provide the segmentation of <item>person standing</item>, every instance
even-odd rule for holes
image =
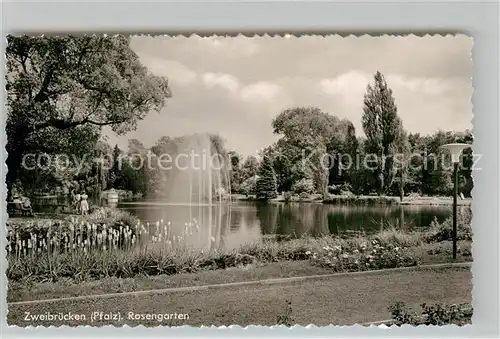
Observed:
[[[80,194],[76,194],[74,197],[74,206],[77,214],[80,214],[80,202],[81,198]]]
[[[81,196],[80,208],[82,216],[83,215],[87,215],[89,210],[89,207],[87,199],[88,199],[88,195],[84,192],[83,193]]]

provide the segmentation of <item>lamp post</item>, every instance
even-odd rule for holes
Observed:
[[[449,150],[452,158],[452,162],[454,166],[453,175],[454,188],[453,199],[453,230],[452,234],[453,246],[453,259],[456,259],[457,251],[457,206],[458,184],[458,168],[460,156],[463,150],[472,146],[468,144],[456,143],[452,143],[441,146],[445,149]]]

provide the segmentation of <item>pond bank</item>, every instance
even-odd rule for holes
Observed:
[[[453,197],[405,197],[402,202],[399,197],[393,196],[357,196],[329,195],[329,198],[324,199],[319,195],[312,195],[307,198],[302,198],[298,196],[292,196],[288,201],[288,202],[309,203],[337,204],[340,205],[416,205],[439,206],[449,206],[453,205]],[[234,201],[256,201],[255,196],[247,196],[234,194],[230,197]],[[462,206],[470,206],[472,203],[472,198],[459,199],[457,201],[457,205]],[[272,203],[281,202],[287,202],[287,201],[282,194],[276,198],[268,201]]]

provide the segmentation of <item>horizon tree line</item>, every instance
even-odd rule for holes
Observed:
[[[113,187],[147,195],[157,195],[162,182],[168,179],[168,174],[145,168],[136,169],[133,163],[133,154],[151,153],[157,156],[162,152],[173,153],[178,139],[166,136],[160,138],[153,147],[147,150],[139,140],[130,140],[128,150],[124,151],[109,145],[103,137],[102,130],[105,125],[122,135],[133,129],[151,111],[160,111],[173,93],[166,78],[154,75],[140,63],[138,56],[130,49],[130,39],[126,37],[93,36],[35,37],[8,35],[6,48],[7,70],[6,84],[7,96],[7,161],[8,171],[6,179],[9,197],[14,190],[31,194],[51,191],[61,194],[84,188],[95,193]],[[406,131],[399,115],[394,96],[382,73],[377,71],[365,94],[361,121],[365,137],[359,137],[352,122],[324,112],[319,107],[294,107],[283,110],[272,121],[273,132],[280,137],[278,141],[267,147],[257,156],[244,157],[233,150],[227,148],[219,135],[210,135],[212,151],[230,158],[230,165],[226,169],[230,178],[223,180],[227,193],[255,194],[266,199],[274,197],[276,193],[291,192],[297,194],[370,194],[403,196],[410,193],[426,195],[448,195],[452,189],[451,173],[442,166],[415,170],[410,166],[396,167],[393,156],[397,154],[442,154],[441,145],[452,142],[472,143],[473,137],[469,130],[461,132],[440,131],[424,136]],[[60,153],[73,154],[78,157],[91,154],[85,171],[76,173],[70,169],[26,170],[22,165],[23,156],[29,153],[45,154],[49,159]],[[369,153],[379,155],[377,165],[374,169],[356,168],[341,170],[344,164],[340,161],[324,165],[324,153],[366,157]],[[469,197],[473,186],[471,171],[472,151],[466,149],[460,175],[460,192]],[[104,168],[90,159],[104,154],[124,155],[125,161],[122,167]],[[298,166],[304,155],[310,160],[310,166]]]

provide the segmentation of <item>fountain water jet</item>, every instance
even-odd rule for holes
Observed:
[[[170,154],[172,162],[168,170],[166,182],[163,186],[166,205],[170,205],[168,218],[172,223],[174,229],[176,224],[183,225],[187,222],[189,226],[196,220],[200,230],[197,235],[186,239],[187,245],[201,249],[211,250],[219,246],[222,229],[222,217],[227,207],[230,211],[231,199],[226,207],[223,195],[224,190],[230,192],[230,180],[228,163],[218,153],[214,146],[210,135],[204,134],[196,134],[180,138],[176,145],[177,154]],[[226,219],[230,222],[230,217]]]

